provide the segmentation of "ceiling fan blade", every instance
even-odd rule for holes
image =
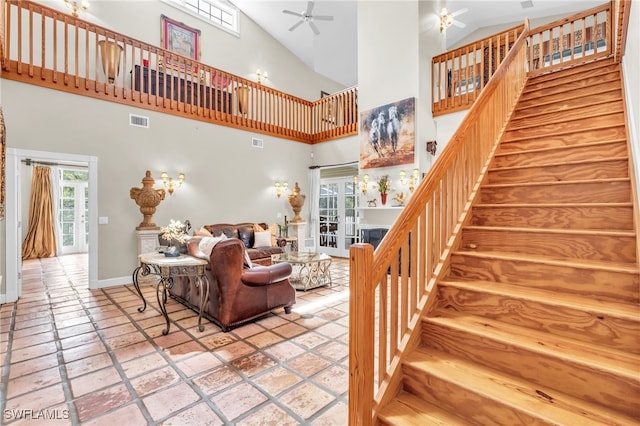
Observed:
[[[454,17],[455,17],[467,12],[469,9],[467,8],[463,8],[461,9],[451,13],[451,16]]]
[[[320,15],[322,16],[313,16],[314,21],[315,20],[331,21],[335,18],[332,16],[324,16]]]
[[[313,1],[309,1],[307,5],[307,8],[305,13],[303,13],[307,16],[309,16],[312,14],[313,6],[314,8],[314,3]]]
[[[313,21],[309,21],[309,24],[312,30],[315,34],[315,35],[319,35],[320,33],[319,29],[318,28]]]
[[[465,28],[466,26],[467,25],[461,22],[456,20],[452,20],[452,24],[457,27],[461,28]]]
[[[282,13],[293,15],[298,17],[302,17],[303,16],[302,14],[298,12],[294,12],[289,10],[282,10]]]
[[[293,31],[298,27],[305,21],[303,20],[298,21],[296,24],[295,24],[289,28],[289,31]]]

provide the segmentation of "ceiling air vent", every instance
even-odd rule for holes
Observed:
[[[525,0],[527,1],[522,1],[520,2],[522,9],[532,8],[533,7],[533,3],[532,0]]]
[[[149,118],[147,117],[133,114],[129,114],[129,124],[132,126],[147,128],[149,128]]]
[[[262,148],[264,147],[263,140],[261,139],[256,138],[252,138],[252,147],[257,148]]]

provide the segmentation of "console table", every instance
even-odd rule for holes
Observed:
[[[147,93],[190,104],[227,113],[232,113],[232,94],[226,91],[218,89],[200,82],[183,78],[135,64],[132,79],[133,90],[143,93]],[[197,76],[192,77],[197,80]]]
[[[172,287],[174,277],[190,277],[190,283],[195,283],[195,287],[200,289],[200,303],[198,315],[198,327],[199,331],[203,331],[204,327],[201,322],[203,308],[205,302],[208,298],[209,287],[209,283],[205,273],[205,266],[209,263],[205,260],[186,255],[182,255],[177,257],[168,257],[161,253],[145,253],[138,256],[139,266],[134,269],[133,274],[133,284],[137,291],[143,302],[143,306],[137,309],[141,313],[147,308],[147,303],[140,289],[139,282],[139,276],[146,276],[152,274],[158,276],[158,281],[156,285],[156,294],[159,308],[165,319],[166,323],[166,327],[162,332],[163,335],[168,335],[170,324],[167,311],[166,312],[167,290]]]

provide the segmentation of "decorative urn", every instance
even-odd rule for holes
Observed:
[[[294,217],[291,221],[291,223],[303,222],[303,220],[300,215],[301,210],[303,206],[306,197],[300,193],[300,187],[296,181],[292,194],[288,195],[288,199],[294,213]]]
[[[143,220],[136,229],[139,230],[154,230],[160,228],[152,221],[152,217],[156,210],[156,208],[165,197],[165,189],[154,189],[155,180],[151,177],[151,172],[147,170],[145,176],[142,180],[142,188],[130,188],[130,198],[133,199],[140,208],[140,211],[143,215]]]

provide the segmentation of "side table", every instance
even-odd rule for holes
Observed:
[[[198,327],[199,331],[203,331],[204,327],[201,322],[203,308],[205,302],[208,298],[209,287],[209,283],[205,273],[206,260],[186,255],[181,255],[177,257],[166,257],[163,253],[145,253],[138,256],[139,266],[134,269],[133,274],[133,284],[137,291],[143,302],[143,306],[137,309],[141,313],[147,308],[147,303],[140,289],[138,280],[140,275],[145,276],[152,274],[158,276],[158,281],[156,285],[156,294],[159,308],[165,319],[166,323],[166,327],[162,332],[163,335],[168,335],[170,324],[167,311],[166,312],[167,290],[172,288],[174,277],[189,277],[194,279],[189,282],[195,282],[195,287],[200,289],[200,303],[198,315]]]

